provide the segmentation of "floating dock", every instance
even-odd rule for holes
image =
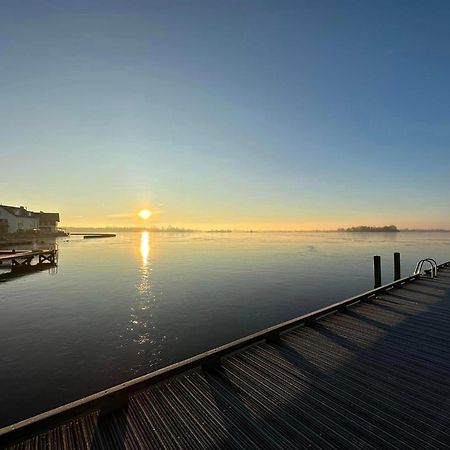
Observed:
[[[112,233],[70,233],[70,235],[79,236],[83,236],[84,239],[103,238],[117,237],[116,236],[116,234]]]
[[[84,235],[84,239],[102,238],[107,238],[116,237],[116,234],[94,234],[92,235]]]
[[[242,339],[0,430],[0,445],[14,449],[120,449],[261,448],[380,449],[449,449],[450,443],[450,262],[438,266],[436,279],[416,274],[270,328]]]

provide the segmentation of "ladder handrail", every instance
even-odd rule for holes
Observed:
[[[418,262],[414,271],[414,275],[421,275],[422,270],[424,263],[428,262],[431,266],[430,271],[430,276],[431,278],[435,278],[437,277],[438,267],[437,262],[432,258],[426,258],[419,261]]]

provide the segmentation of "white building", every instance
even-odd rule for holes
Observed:
[[[59,213],[45,213],[41,211],[40,213],[29,211],[22,206],[18,207],[4,205],[0,205],[0,225],[2,225],[2,229],[6,228],[5,223],[7,223],[7,233],[12,233],[30,231],[56,232],[57,228],[57,224],[59,221]]]

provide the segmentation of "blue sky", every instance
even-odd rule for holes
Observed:
[[[449,203],[450,135],[450,3],[427,1],[204,1],[145,1],[69,2],[26,1],[0,2],[0,203],[26,205],[32,209],[60,210],[65,225],[135,225],[135,211],[146,206],[154,212],[152,224],[165,225],[275,229],[304,229],[391,223],[404,227],[450,227]]]

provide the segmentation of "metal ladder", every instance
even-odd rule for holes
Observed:
[[[424,275],[429,273],[430,278],[437,278],[438,266],[435,260],[431,258],[426,258],[424,259],[423,259],[418,262],[414,271],[414,275]],[[430,269],[424,270],[422,274],[422,270],[425,263],[429,263],[430,265]]]

